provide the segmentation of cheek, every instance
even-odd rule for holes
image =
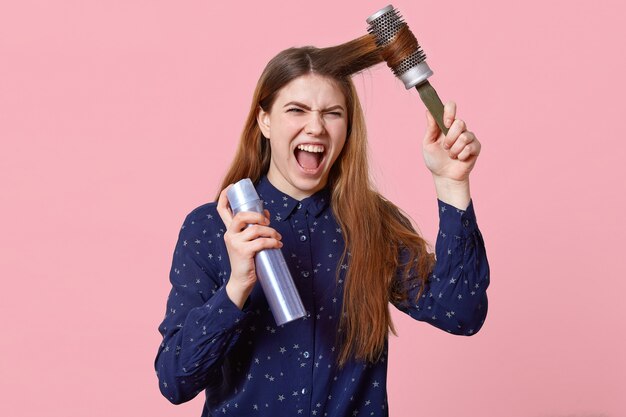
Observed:
[[[272,157],[276,156],[278,159],[283,160],[290,157],[290,152],[289,141],[285,139],[282,132],[273,132],[272,138],[269,142]]]
[[[338,140],[334,142],[333,146],[333,150],[331,155],[327,155],[330,157],[330,163],[333,164],[335,163],[339,156],[342,152],[345,146],[345,140]]]
[[[345,137],[345,136],[347,132],[347,121],[345,120],[336,120],[331,123],[328,124],[327,127],[336,137],[341,136]]]
[[[302,120],[297,117],[286,117],[280,121],[281,130],[285,133],[297,131],[301,130],[304,126],[303,124],[303,120]]]
[[[280,120],[280,122],[274,124],[275,128],[271,131],[277,145],[284,146],[288,146],[291,141],[296,137],[302,128],[301,124],[297,121],[291,120]]]
[[[333,142],[336,148],[338,148],[338,151],[342,151],[341,150],[345,144],[347,137],[347,131],[345,127],[346,126],[337,126],[336,128],[331,131],[331,137],[333,138]]]

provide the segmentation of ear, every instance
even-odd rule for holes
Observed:
[[[265,138],[270,139],[270,117],[269,113],[266,113],[259,105],[259,108],[257,114],[257,123],[262,133]]]

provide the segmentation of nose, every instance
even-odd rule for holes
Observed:
[[[305,127],[305,132],[310,135],[316,135],[314,136],[320,135],[324,132],[325,128],[323,119],[319,111],[310,111],[311,116],[309,118]]]

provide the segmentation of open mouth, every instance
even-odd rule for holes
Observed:
[[[314,145],[302,144],[297,147],[294,151],[295,158],[300,166],[306,171],[313,172],[317,170],[320,166],[324,158],[325,152],[324,146],[320,145]]]

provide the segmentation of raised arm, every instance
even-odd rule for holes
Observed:
[[[175,249],[170,274],[171,289],[168,297],[165,317],[158,328],[163,338],[154,363],[158,378],[160,391],[170,402],[178,404],[191,400],[201,391],[212,384],[221,382],[221,364],[225,356],[236,342],[241,332],[241,327],[250,313],[240,310],[231,300],[225,291],[226,273],[221,266],[222,256],[212,239],[217,239],[216,234],[223,234],[217,215],[206,214],[207,205],[198,208],[187,216],[181,228]]]
[[[408,297],[406,301],[394,303],[397,308],[417,320],[423,321],[454,334],[470,336],[477,333],[484,323],[487,314],[488,304],[486,291],[490,281],[490,272],[483,237],[477,225],[472,200],[465,211],[437,199],[439,209],[439,230],[435,248],[436,262],[422,295],[416,300],[420,285],[416,284],[408,285],[402,284],[406,289]],[[399,271],[396,280],[402,280],[401,271]]]

